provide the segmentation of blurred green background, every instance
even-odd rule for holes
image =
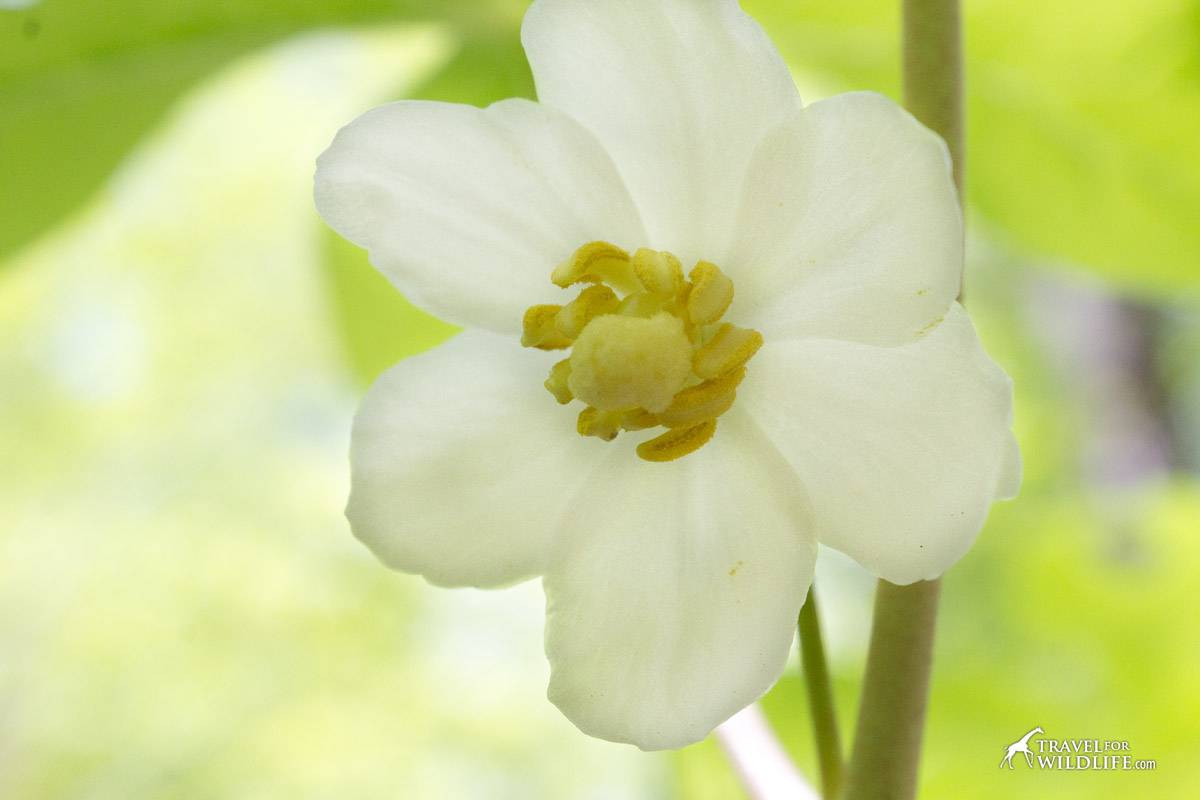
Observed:
[[[453,330],[410,307],[314,214],[310,197],[313,161],[340,125],[379,101],[412,96],[481,104],[533,91],[518,39],[523,0],[216,0],[201,4],[179,0],[0,0],[0,798],[735,798],[744,796],[713,740],[673,753],[650,754],[582,737],[544,699],[541,592],[536,582],[502,592],[444,591],[383,569],[352,539],[340,514],[348,483],[345,453],[351,416],[363,387],[388,364],[437,343]],[[976,548],[946,576],[922,780],[924,798],[1191,798],[1200,782],[1200,614],[1200,2],[965,0],[969,103],[968,303],[988,349],[1014,378],[1027,477],[1019,499],[996,506]],[[783,51],[807,100],[854,88],[899,95],[898,3],[869,0],[743,0]],[[818,576],[844,734],[853,728],[873,582],[835,554],[823,553]],[[1036,725],[1050,737],[1125,740],[1154,772],[1087,773],[997,769],[1005,747]],[[806,708],[795,664],[762,705],[808,775],[816,775]]]

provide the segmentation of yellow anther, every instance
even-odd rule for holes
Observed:
[[[693,285],[687,297],[686,306],[690,320],[697,325],[706,325],[717,321],[725,313],[732,301],[734,293],[733,283],[715,264],[700,260],[688,276]]]
[[[588,324],[576,341],[570,357],[571,370],[569,385],[574,395],[588,404],[603,410],[612,410],[642,407],[653,413],[663,410],[669,406],[674,396],[686,383],[691,373],[692,344],[685,335],[681,320],[664,312],[647,319],[608,315],[598,317]]]
[[[558,331],[556,325],[556,317],[563,307],[556,305],[536,305],[529,308],[525,313],[523,323],[523,331],[521,341],[522,346],[548,350],[563,349],[571,346],[572,340],[561,335]]]
[[[612,441],[620,433],[622,411],[602,411],[590,406],[580,412],[577,421],[577,432],[584,436],[594,436],[606,441]]]
[[[693,284],[689,281],[685,281],[676,293],[676,304],[681,308],[686,308],[686,302],[693,288]]]
[[[575,300],[565,306],[558,312],[555,324],[558,331],[564,337],[574,340],[591,320],[598,316],[616,312],[620,302],[613,290],[606,285],[593,285],[585,288]]]
[[[603,241],[594,241],[580,247],[568,260],[561,263],[553,271],[551,276],[552,282],[563,288],[579,282],[596,283],[607,282],[619,287],[627,287],[632,285],[634,277],[628,253],[620,248]]]
[[[544,384],[547,390],[551,392],[558,403],[565,405],[575,398],[569,388],[568,383],[571,370],[569,358],[558,362],[552,367],[548,378]]]
[[[713,338],[696,352],[693,358],[693,372],[702,379],[714,378],[727,372],[749,360],[763,344],[762,335],[755,330],[742,328],[728,323],[723,323]]]
[[[666,251],[656,251],[646,248],[641,248],[633,255],[632,266],[638,279],[646,291],[656,294],[674,295],[682,288],[684,281],[682,265],[678,258]]]
[[[659,436],[637,445],[636,452],[642,459],[653,462],[666,462],[674,460],[697,450],[711,439],[716,429],[716,419],[711,419],[691,427],[671,429]]]
[[[642,430],[648,428],[655,427],[661,424],[656,415],[649,412],[642,408],[636,408],[623,412],[621,419],[621,427],[627,431],[631,431]]]
[[[739,367],[726,374],[680,391],[666,410],[657,415],[660,423],[670,428],[686,427],[695,425],[709,419],[714,419],[729,410],[736,397],[736,389],[745,375],[745,367]]]

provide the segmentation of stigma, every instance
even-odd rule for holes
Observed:
[[[715,264],[700,260],[685,278],[681,261],[669,252],[641,248],[632,255],[609,243],[598,241],[585,244],[552,271],[551,281],[563,289],[584,285],[574,300],[564,305],[534,305],[525,312],[521,345],[546,350],[571,350],[569,356],[554,365],[544,386],[563,406],[577,400],[586,405],[577,417],[576,430],[581,435],[611,441],[623,432],[666,428],[637,447],[637,456],[652,462],[672,461],[697,450],[714,437],[718,418],[732,407],[748,361],[764,342],[760,333],[721,320],[733,300],[734,284]]]

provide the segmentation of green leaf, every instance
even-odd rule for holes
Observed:
[[[378,272],[369,265],[366,252],[328,230],[325,237],[326,274],[335,322],[353,371],[365,384],[402,358],[425,351],[453,336],[460,329],[422,311],[410,303]]]
[[[1086,0],[983,0],[964,4],[968,102],[967,186],[971,210],[998,236],[1025,250],[1077,262],[1129,290],[1167,291],[1195,285],[1200,236],[1200,147],[1196,146],[1200,112],[1200,7],[1183,0],[1149,0],[1138,4],[1097,3]],[[888,0],[848,0],[842,3],[745,0],[746,10],[760,19],[794,68],[839,90],[874,89],[899,99],[899,4]]]
[[[450,1],[426,0],[266,0],[262,2],[166,0],[130,0],[117,4],[101,0],[49,0],[26,10],[0,12],[0,196],[6,199],[0,218],[0,260],[70,212],[100,186],[129,149],[160,119],[179,95],[205,75],[235,59],[277,41],[315,28],[425,19],[449,19],[463,26],[513,28],[523,6],[518,0]]]
[[[1054,3],[1022,3],[1026,14],[998,1],[985,4],[969,22],[971,106],[968,170],[971,200],[985,217],[1006,229],[1028,248],[1080,262],[1126,287],[1168,290],[1196,284],[1196,255],[1200,250],[1200,149],[1195,146],[1200,124],[1200,84],[1195,67],[1200,42],[1194,9],[1177,0],[1151,0],[1131,6],[1071,0]]]

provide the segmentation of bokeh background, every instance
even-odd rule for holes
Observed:
[[[375,103],[406,96],[481,104],[534,91],[517,38],[524,0],[122,0],[0,0],[0,798],[578,798],[582,800],[744,797],[714,741],[655,755],[583,737],[545,701],[541,594],[536,582],[501,592],[445,591],[383,569],[352,538],[340,514],[347,487],[346,441],[357,398],[380,370],[454,332],[411,307],[312,211],[312,164],[338,127]],[[1192,0],[965,0],[969,105],[967,301],[989,351],[1013,375],[1026,479],[1018,500],[996,506],[976,547],[945,578],[922,781],[924,798],[1193,798],[1200,776],[1200,214],[1200,4]],[[807,100],[855,88],[899,95],[899,4],[877,0],[742,0],[781,47]],[[823,552],[818,580],[844,735],[853,729],[873,582],[852,564]],[[1053,738],[1123,739],[1154,772],[1090,773],[997,769],[1005,747],[1036,725]],[[795,663],[762,705],[798,764],[816,776],[807,708]]]

